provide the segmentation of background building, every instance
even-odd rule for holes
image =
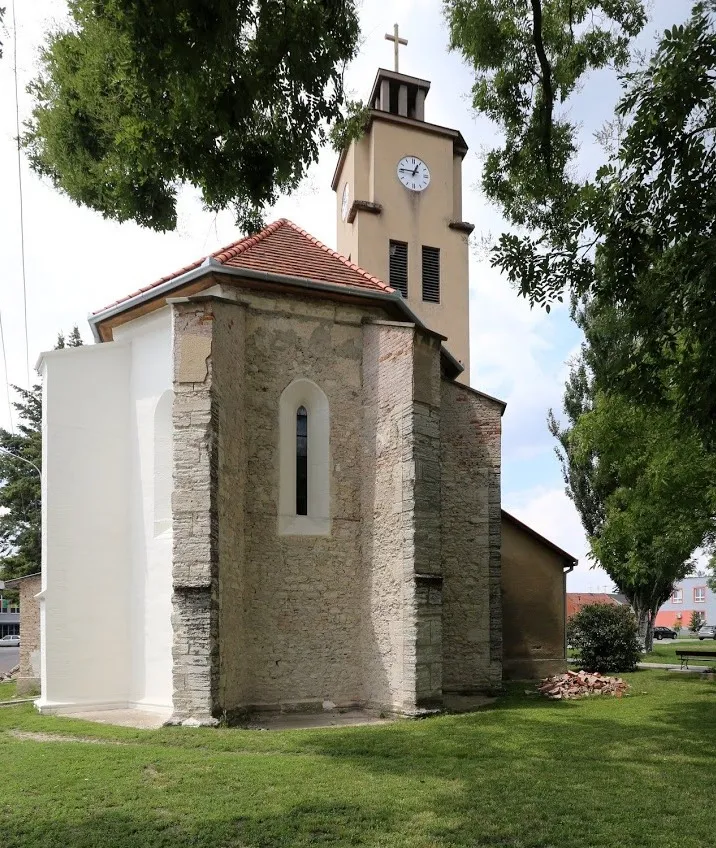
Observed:
[[[660,609],[657,615],[655,623],[661,626],[689,628],[693,612],[702,613],[703,623],[716,624],[716,594],[708,588],[706,576],[695,576],[686,578],[676,583],[671,597]]]

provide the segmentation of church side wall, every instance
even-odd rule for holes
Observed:
[[[565,643],[565,583],[563,558],[507,518],[502,523],[502,598],[504,635],[503,658],[505,679],[535,679],[563,672],[566,668]]]
[[[502,638],[500,572],[501,517],[500,508],[500,465],[501,409],[500,405],[452,382],[444,381],[442,387],[441,426],[442,490],[443,633],[443,689],[445,693],[466,694],[497,688],[502,684]]]
[[[360,459],[363,433],[361,381],[362,322],[367,310],[323,301],[241,294],[246,305],[246,411],[247,479],[253,484],[246,498],[245,584],[242,597],[245,622],[246,703],[257,707],[320,708],[324,700],[341,705],[361,701],[363,683],[360,632],[365,602],[360,543],[361,482],[365,475]],[[330,535],[280,535],[277,531],[279,492],[279,403],[283,390],[295,379],[311,379],[327,396],[330,420]]]
[[[370,706],[398,711],[415,710],[415,653],[414,544],[413,515],[414,508],[413,405],[413,327],[385,324],[365,325],[363,359],[362,493],[363,525],[363,562],[368,604],[363,624],[365,696]]]
[[[44,711],[79,708],[92,704],[127,704],[130,685],[129,579],[130,565],[128,497],[129,493],[129,399],[130,353],[128,345],[115,343],[54,351],[43,356],[43,446],[41,652],[42,694],[38,706]]]
[[[157,445],[172,437],[171,404],[172,382],[171,341],[171,311],[167,308],[117,328],[114,338],[131,346],[131,370],[129,387],[131,472],[129,505],[131,526],[131,647],[132,651],[130,701],[144,708],[170,708],[172,704],[171,651],[172,645],[171,616],[171,564],[172,537],[171,522],[162,523],[158,518],[160,487],[171,480],[171,464],[165,469],[158,469]],[[162,474],[170,475],[168,481],[157,478]]]

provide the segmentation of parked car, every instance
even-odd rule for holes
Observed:
[[[659,640],[667,638],[672,639],[676,639],[678,634],[673,629],[663,626],[656,626],[653,631],[654,639]]]
[[[8,634],[0,638],[0,647],[18,647],[20,644],[20,635],[12,635]]]
[[[698,640],[712,639],[716,640],[716,626],[712,625],[702,625],[697,632]]]

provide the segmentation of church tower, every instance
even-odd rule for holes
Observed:
[[[417,316],[431,329],[447,337],[446,347],[465,368],[460,380],[469,384],[469,303],[468,238],[474,227],[462,219],[462,161],[468,148],[460,132],[425,121],[425,101],[430,88],[430,82],[397,72],[397,48],[406,41],[398,39],[397,24],[394,35],[385,37],[395,42],[396,71],[379,69],[369,98],[370,114],[365,135],[342,151],[331,183],[337,197],[337,250],[399,291]]]

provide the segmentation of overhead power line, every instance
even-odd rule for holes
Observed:
[[[23,190],[21,161],[22,163],[20,132],[18,73],[17,56],[17,22],[15,0],[12,0],[13,32],[13,50],[16,123],[17,161],[19,196],[20,240],[23,295],[24,330],[25,334],[26,370],[27,388],[30,389],[30,366],[27,311],[27,296],[25,254]]]

